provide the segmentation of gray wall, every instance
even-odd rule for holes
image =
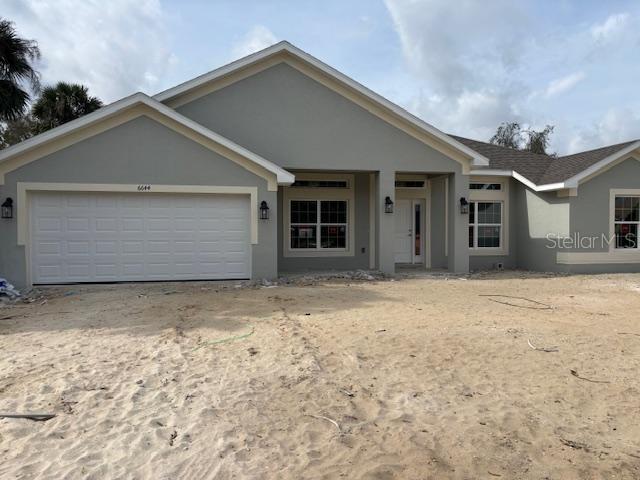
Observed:
[[[514,182],[516,194],[515,205],[519,219],[516,230],[517,252],[517,266],[528,270],[586,273],[613,272],[640,272],[640,264],[565,265],[556,263],[557,252],[600,252],[608,250],[608,245],[599,242],[592,244],[592,248],[548,248],[551,244],[545,235],[566,235],[572,238],[609,235],[609,217],[610,189],[620,188],[640,189],[640,162],[634,159],[628,159],[579,186],[577,197],[558,197],[557,192],[534,192],[518,182]]]
[[[516,234],[514,240],[517,245],[517,267],[529,270],[540,271],[564,271],[565,269],[556,263],[556,249],[550,248],[550,242],[546,239],[547,234],[565,234],[569,232],[570,207],[568,198],[559,198],[556,191],[548,192],[535,192],[519,182],[513,182],[516,197],[512,206],[517,215]]]
[[[355,231],[354,256],[304,258],[283,256],[284,221],[278,222],[278,273],[315,271],[369,269],[369,235],[370,231],[369,212],[369,173],[356,173],[354,177],[354,199]],[[278,218],[283,218],[283,202],[282,187],[278,196]]]
[[[278,65],[177,108],[180,113],[202,124],[285,168],[318,170],[323,169],[346,170],[385,170],[425,172],[452,172],[461,170],[458,163],[382,120],[335,92],[285,64]]]
[[[447,268],[447,260],[445,244],[446,235],[444,234],[446,225],[445,216],[445,203],[447,200],[445,197],[445,185],[448,180],[447,176],[431,179],[430,204],[431,209],[430,226],[431,231],[429,233],[431,252],[431,268],[436,269],[442,269]]]
[[[384,198],[389,195],[393,201],[395,194],[395,172],[440,173],[455,173],[453,196],[463,194],[468,187],[467,177],[461,178],[462,165],[384,121],[335,92],[285,64],[280,64],[177,108],[180,113],[187,116],[285,168],[304,170],[377,171],[377,265],[383,271],[394,271],[393,243],[395,238],[393,216],[381,213]],[[468,256],[466,251],[452,247],[449,258],[450,268],[460,271],[468,270]],[[455,239],[454,234],[463,234],[459,216],[452,216],[450,240],[458,246],[462,239]],[[305,266],[318,265],[321,269],[328,265],[341,265],[345,257],[337,257],[334,262],[305,259]],[[280,270],[294,268],[293,262],[287,262]]]
[[[6,175],[5,185],[0,186],[0,198],[9,196],[16,199],[16,182],[98,183],[251,186],[258,186],[258,201],[265,200],[274,207],[277,203],[277,193],[267,191],[266,181],[227,159],[146,117],[141,117],[32,162]],[[0,275],[8,278],[20,286],[25,285],[26,275],[24,247],[17,245],[17,222],[15,217],[12,221],[0,221]],[[275,277],[277,273],[277,266],[274,247],[277,235],[276,227],[278,220],[276,209],[272,208],[270,221],[259,221],[258,244],[252,246],[252,265],[254,278]]]
[[[570,229],[573,234],[579,234],[583,236],[590,236],[609,235],[609,229],[610,213],[609,209],[610,199],[610,189],[640,189],[640,161],[631,158],[622,162],[580,186],[577,197],[569,197],[571,212]],[[589,251],[608,251],[608,245],[599,245]]]
[[[571,211],[570,228],[572,235],[579,235],[583,237],[609,235],[610,209],[610,189],[640,189],[640,161],[633,158],[629,158],[580,186],[577,197],[569,197]],[[640,264],[630,264],[574,265],[562,266],[571,272],[580,273],[625,272],[640,272]],[[576,248],[571,251],[607,251],[609,248],[607,244],[597,242],[593,247],[587,250]]]

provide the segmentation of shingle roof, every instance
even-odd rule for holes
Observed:
[[[512,149],[462,137],[449,135],[453,138],[481,154],[490,160],[489,169],[513,170],[537,185],[542,185],[562,182],[578,174],[591,166],[637,142],[636,140],[569,155],[557,157]]]
[[[638,141],[634,140],[587,151],[565,156],[559,157],[551,163],[549,168],[545,174],[541,179],[542,184],[559,182],[567,179],[577,174],[593,165],[601,160],[610,156]]]

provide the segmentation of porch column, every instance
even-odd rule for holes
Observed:
[[[457,273],[469,273],[469,268],[468,225],[469,219],[468,214],[460,214],[460,198],[465,198],[468,202],[469,196],[469,177],[459,172],[449,175],[448,182],[449,197],[447,201],[449,202],[448,215],[448,268],[450,272]]]
[[[377,216],[378,220],[377,231],[378,246],[377,244],[378,269],[384,273],[395,274],[394,237],[395,226],[393,213],[385,213],[385,200],[387,196],[395,203],[395,171],[384,170],[378,173],[377,192]]]

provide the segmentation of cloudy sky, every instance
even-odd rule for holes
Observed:
[[[501,121],[517,121],[534,127],[555,124],[552,148],[561,154],[640,137],[640,1],[534,0],[352,0],[297,1],[129,0],[0,0],[2,15],[13,21],[21,35],[38,40],[43,56],[40,68],[45,84],[61,80],[85,83],[92,93],[109,102],[139,90],[153,94],[278,41],[287,40],[447,132],[487,140]]]

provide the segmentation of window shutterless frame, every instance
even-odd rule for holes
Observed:
[[[470,185],[468,202],[473,205],[474,211],[469,213],[470,221],[472,216],[475,218],[476,203],[501,203],[501,215],[500,224],[493,222],[481,222],[480,227],[486,226],[483,233],[489,233],[490,227],[499,228],[500,232],[499,241],[499,247],[485,247],[479,246],[476,239],[477,235],[475,226],[470,225],[473,229],[473,246],[469,246],[469,254],[472,256],[509,256],[510,232],[510,179],[498,178],[490,176],[474,176],[470,178]]]
[[[325,198],[293,198],[288,201],[289,208],[288,229],[288,244],[290,251],[299,252],[319,251],[326,252],[346,252],[350,243],[349,230],[349,224],[351,220],[349,214],[349,200],[345,199]],[[323,206],[335,206],[342,211],[342,207],[335,204],[344,204],[343,212],[346,222],[323,221]],[[303,203],[307,209],[311,204],[315,204],[315,215],[311,212],[306,212],[309,221],[293,221],[294,212],[298,212],[293,206],[300,207]],[[330,237],[337,243],[344,243],[344,247],[323,247],[323,237],[327,242]],[[324,212],[328,214],[342,215],[342,212]],[[298,229],[298,238],[293,235],[294,229]],[[344,231],[343,242],[341,239],[340,228]],[[306,247],[300,247],[306,243]],[[300,236],[301,232],[305,236]],[[335,234],[332,229],[336,230]]]
[[[504,203],[501,201],[488,201],[474,201],[470,202],[469,222],[469,248],[473,250],[501,250],[503,245]],[[479,204],[499,205],[500,213],[499,223],[493,222],[486,222],[480,221],[480,211]],[[480,238],[479,231],[483,228],[499,228],[498,241],[498,245],[486,246],[479,245],[479,240]]]
[[[348,188],[296,187],[282,187],[282,214],[279,220],[282,224],[282,234],[280,239],[282,247],[282,256],[286,258],[311,258],[334,257],[353,257],[355,253],[355,191],[354,187],[355,175],[347,173],[307,172],[294,172],[297,180],[332,181],[346,181]],[[291,201],[346,201],[346,211],[347,209],[345,248],[291,248]],[[318,240],[320,242],[321,227],[316,225]],[[316,223],[321,219],[316,217]]]
[[[634,195],[616,195],[614,199],[614,219],[613,217],[614,228],[613,245],[615,250],[627,250],[631,249],[636,250],[639,248],[638,243],[638,235],[640,232],[640,196]]]

